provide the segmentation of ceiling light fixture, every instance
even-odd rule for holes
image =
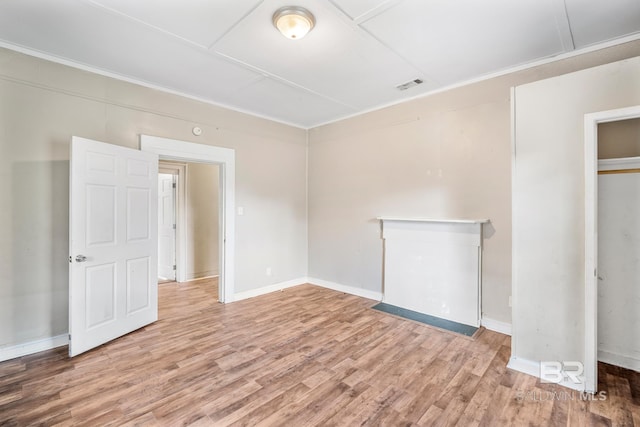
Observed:
[[[286,37],[294,40],[302,38],[315,26],[315,18],[307,9],[297,6],[286,6],[277,10],[274,14],[272,20],[275,27]]]

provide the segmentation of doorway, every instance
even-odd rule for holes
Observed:
[[[585,313],[585,346],[584,364],[585,384],[585,391],[597,393],[598,333],[598,231],[598,198],[598,128],[600,124],[640,118],[640,106],[626,108],[593,113],[585,115],[584,124],[585,146]]]
[[[235,204],[235,151],[231,149],[211,146],[164,138],[145,135],[141,135],[141,150],[158,154],[160,160],[188,163],[187,162],[218,165],[219,192],[218,215],[218,233],[220,241],[219,266],[219,301],[225,303],[233,301],[234,293],[234,276],[235,270],[234,266],[235,228],[234,216]],[[178,253],[180,253],[181,241],[178,242]],[[180,278],[180,268],[176,277]]]
[[[158,282],[183,282],[207,278],[217,278],[219,274],[220,249],[219,228],[219,172],[217,164],[168,162],[160,160],[159,164],[158,185]]]
[[[158,177],[158,278],[159,282],[171,282],[176,281],[177,258],[176,255],[176,232],[177,234],[176,207],[177,175],[174,170],[168,169],[160,162]]]

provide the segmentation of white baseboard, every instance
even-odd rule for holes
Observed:
[[[378,301],[382,301],[382,293],[380,292],[368,290],[351,286],[344,285],[320,279],[310,277],[308,279],[308,283],[330,289],[341,292],[346,293],[357,296]]]
[[[629,356],[617,354],[603,350],[598,350],[598,360],[603,362],[635,371],[640,372],[640,361],[636,358]]]
[[[481,325],[487,329],[493,331],[501,333],[507,335],[511,336],[512,330],[512,325],[509,323],[503,322],[488,318],[484,317],[481,320]]]
[[[307,283],[307,277],[303,277],[301,278],[295,279],[271,285],[266,286],[259,288],[237,293],[236,292],[234,296],[233,301],[238,301],[274,292],[280,291],[284,289],[296,286]]]
[[[68,334],[64,334],[56,336],[37,340],[29,342],[0,348],[0,362],[51,349],[63,346],[68,345]]]
[[[187,273],[185,276],[185,281],[191,281],[203,279],[208,278],[218,277],[219,274],[217,270],[211,270],[213,271],[209,271],[194,273]]]
[[[362,297],[378,301],[382,301],[382,293],[344,285],[316,278],[301,277],[301,278],[266,286],[252,290],[236,293],[234,296],[234,301],[238,301],[282,290],[288,288],[308,283],[311,284],[329,289]]]
[[[511,357],[507,365],[507,368],[515,370],[535,377],[540,379],[540,362],[533,361],[525,359],[515,357]],[[578,391],[583,392],[585,389],[585,383],[577,384],[569,379],[564,379],[559,385]]]
[[[540,366],[539,362],[535,362],[525,359],[511,357],[507,365],[508,368],[536,377],[540,377]]]

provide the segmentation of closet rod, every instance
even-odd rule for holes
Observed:
[[[615,174],[636,173],[640,173],[640,168],[632,168],[634,169],[629,169],[609,170],[602,170],[598,171],[599,176],[600,175],[611,174]]]

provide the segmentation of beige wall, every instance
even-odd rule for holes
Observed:
[[[598,124],[598,158],[605,159],[629,157],[635,157],[640,156],[640,119],[632,119],[605,123]]]
[[[636,42],[541,66],[415,100],[314,129],[309,132],[309,277],[373,291],[382,291],[382,242],[376,216],[474,218],[490,218],[491,224],[485,228],[482,300],[483,316],[510,324],[512,311],[508,304],[511,288],[511,146],[510,87],[640,54],[640,43]]]
[[[640,42],[633,42],[459,88],[310,130],[299,129],[0,49],[0,225],[0,348],[62,334],[67,332],[68,240],[68,165],[70,137],[75,135],[135,148],[141,133],[236,149],[236,205],[244,208],[244,215],[236,217],[236,293],[307,276],[374,291],[381,290],[382,248],[379,226],[374,218],[379,215],[491,218],[492,224],[486,228],[483,297],[484,316],[508,323],[511,318],[507,300],[511,292],[511,188],[510,87],[640,54]],[[196,124],[203,129],[202,137],[194,137],[191,130]],[[272,268],[272,276],[265,276],[266,267]],[[310,210],[307,231],[307,202]]]
[[[187,256],[186,275],[188,280],[196,278],[200,278],[219,274],[219,228],[218,196],[219,190],[219,169],[217,165],[190,163],[187,166],[186,193]]]
[[[67,333],[68,324],[68,175],[70,138],[74,135],[134,148],[139,146],[139,133],[236,149],[236,204],[245,208],[245,215],[236,219],[236,293],[306,276],[307,268],[306,155],[306,131],[299,129],[41,60],[0,48],[0,222],[2,229],[0,236],[0,348]],[[190,131],[196,125],[203,129],[202,137],[195,137]],[[273,276],[265,276],[265,267],[272,267]]]
[[[584,147],[584,114],[632,106],[640,104],[640,57],[631,59],[517,87],[515,95],[516,113],[516,142],[515,146],[513,219],[514,312],[513,358],[530,361],[584,361],[585,216]]]

